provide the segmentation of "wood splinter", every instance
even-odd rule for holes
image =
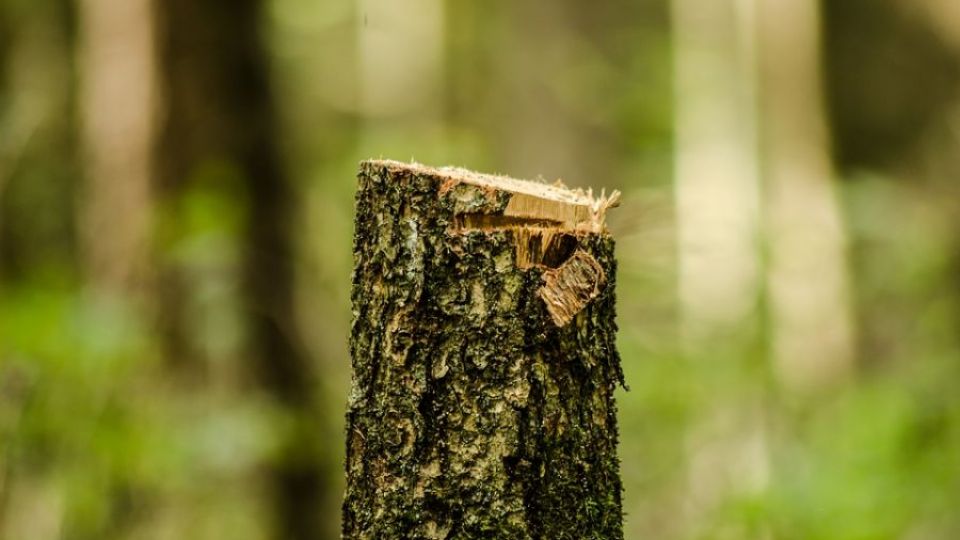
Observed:
[[[605,277],[602,267],[590,254],[584,251],[578,250],[573,256],[562,264],[559,268],[547,270],[544,274],[545,285],[539,289],[538,294],[543,299],[552,318],[557,326],[563,326],[570,322],[576,314],[598,295],[605,282]]]

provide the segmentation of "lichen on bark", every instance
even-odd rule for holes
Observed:
[[[614,390],[623,380],[615,343],[614,298],[615,273],[614,242],[599,223],[588,227],[527,215],[518,220],[503,215],[520,188],[465,171],[431,168],[388,161],[369,161],[361,163],[356,201],[352,302],[353,318],[350,341],[353,375],[347,415],[347,481],[342,524],[344,539],[437,539],[470,538],[511,539],[622,539],[622,518]],[[542,292],[552,279],[573,292],[562,318],[551,313]],[[592,213],[606,209],[602,197]]]

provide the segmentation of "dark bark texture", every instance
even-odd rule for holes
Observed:
[[[614,242],[606,232],[563,232],[539,238],[519,220],[499,220],[513,195],[508,191],[475,185],[451,172],[385,161],[362,163],[356,205],[351,346],[353,381],[347,416],[347,486],[343,510],[343,537],[348,540],[377,538],[622,539],[622,516],[614,390],[624,381],[615,345],[614,296]],[[593,294],[581,294],[577,312],[564,320],[547,309],[543,289],[551,283],[582,277],[593,279],[600,273]],[[535,265],[520,264],[517,242],[530,242],[544,254]],[[583,258],[593,266],[565,275],[563,270]],[[485,224],[477,228],[457,228],[464,220]]]

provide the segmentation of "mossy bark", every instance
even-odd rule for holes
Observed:
[[[515,226],[457,229],[458,215],[502,216],[512,193],[469,184],[436,170],[381,161],[362,163],[357,197],[352,300],[354,315],[350,343],[354,375],[347,415],[347,486],[343,509],[343,537],[348,540],[405,538],[566,539],[622,539],[622,517],[614,392],[623,375],[615,345],[613,239],[604,232],[559,233],[554,254],[533,265],[518,265],[517,243],[522,235]],[[559,318],[548,310],[543,289],[569,262],[588,257],[598,269],[569,275],[602,276],[591,295],[582,295],[576,314]]]

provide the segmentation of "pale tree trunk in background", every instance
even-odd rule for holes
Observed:
[[[743,323],[756,304],[759,289],[758,266],[758,189],[754,44],[749,3],[730,0],[703,2],[699,0],[673,0],[676,132],[676,216],[679,235],[679,291],[685,340],[696,340]]]
[[[564,16],[563,9],[565,2],[533,1],[529,2],[507,2],[504,8],[508,31],[503,33],[505,40],[493,49],[498,53],[494,66],[503,71],[498,78],[501,82],[497,101],[505,112],[497,115],[498,121],[491,126],[496,129],[497,151],[501,156],[505,167],[522,177],[532,178],[542,174],[550,182],[560,177],[575,183],[587,181],[582,168],[586,160],[577,159],[584,148],[578,144],[578,132],[569,122],[568,112],[559,107],[557,96],[559,86],[565,84],[562,67],[574,61],[574,56],[569,54],[574,30]]]
[[[821,85],[819,16],[818,3],[811,0],[758,0],[758,28],[761,74],[761,100],[765,185],[767,192],[768,243],[770,255],[768,278],[776,370],[783,384],[797,390],[808,390],[842,380],[851,369],[853,360],[853,339],[843,220],[834,190],[828,131],[825,122]]]
[[[490,28],[484,30],[497,36],[482,35],[477,46],[489,52],[488,68],[491,80],[478,80],[477,84],[487,86],[478,96],[491,104],[485,126],[492,139],[491,150],[498,163],[518,176],[529,178],[541,177],[549,182],[560,178],[570,184],[595,183],[599,189],[608,188],[620,179],[610,178],[618,156],[613,156],[611,127],[602,120],[604,105],[591,104],[580,94],[586,81],[598,87],[617,83],[607,74],[614,69],[609,51],[603,51],[600,36],[589,34],[589,22],[596,7],[587,3],[571,1],[534,0],[529,2],[491,2]]]
[[[143,278],[150,214],[149,203],[154,71],[150,0],[80,0],[79,7],[81,40],[77,71],[81,76],[80,106],[88,180],[81,217],[81,228],[88,278],[96,288],[116,293],[124,293]]]
[[[83,158],[85,186],[79,197],[78,218],[81,256],[85,280],[99,297],[126,303],[120,308],[131,308],[131,300],[141,300],[150,290],[146,284],[151,220],[150,188],[151,178],[150,158],[153,144],[154,66],[151,0],[81,0],[77,3],[78,23],[77,72],[79,76],[78,114]],[[110,526],[110,535],[119,538],[130,516],[120,515]],[[124,478],[116,491],[145,489],[138,478]]]
[[[757,103],[757,55],[755,39],[755,6],[751,0],[673,0],[674,33],[675,185],[682,342],[704,362],[743,362],[760,330],[759,298],[762,291],[760,237],[760,192]],[[688,533],[695,535],[705,521],[728,497],[757,494],[767,486],[769,475],[768,445],[761,391],[756,388],[740,387],[735,395],[718,388],[710,398],[711,406],[686,434],[687,453],[686,490],[681,510]]]
[[[362,126],[361,151],[378,153],[383,151],[383,143],[397,137],[427,137],[440,129],[442,117],[441,96],[444,26],[443,2],[439,0],[414,0],[407,2],[396,2],[392,0],[357,0],[358,20],[358,48],[360,72],[359,109],[362,117],[370,120]],[[402,159],[423,158],[419,156],[391,156]]]

